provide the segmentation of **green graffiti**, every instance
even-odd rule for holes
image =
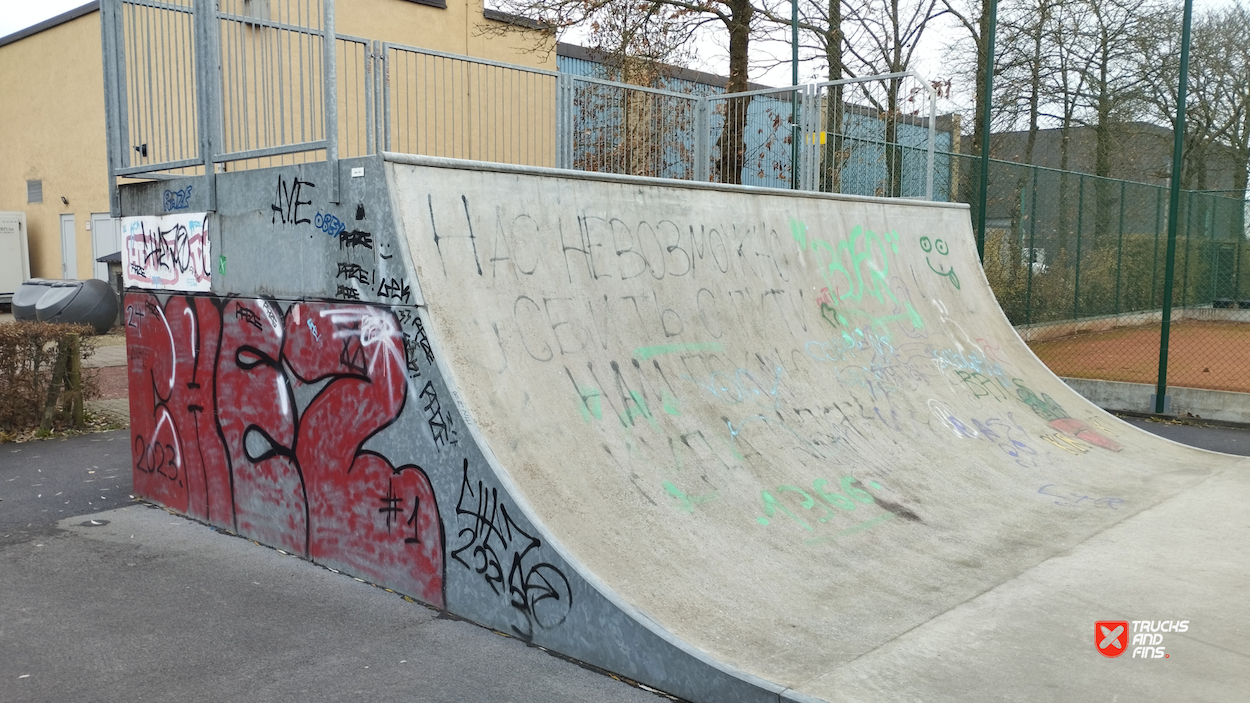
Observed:
[[[219,266],[218,264],[219,275],[226,275],[227,258],[224,254],[219,257]]]
[[[1036,414],[1047,422],[1051,422],[1070,417],[1057,402],[1047,394],[1043,393],[1040,398],[1031,389],[1027,387],[1021,379],[1011,379],[1017,388],[1017,395],[1020,400],[1031,408]]]
[[[847,315],[853,316],[867,321],[869,327],[879,330],[883,336],[887,333],[889,324],[897,322],[902,323],[908,323],[917,331],[924,329],[924,323],[923,319],[909,300],[903,303],[904,311],[893,315],[877,316],[859,308],[846,308]]]
[[[819,507],[824,513],[819,519],[820,524],[828,522],[837,514],[832,508],[838,508],[848,512],[856,509],[859,504],[876,504],[875,498],[861,487],[861,483],[852,476],[844,476],[839,481],[840,493],[828,490],[829,480],[819,479],[812,481],[813,491],[824,502],[817,502],[811,494],[798,486],[780,485],[775,488],[776,493],[793,492],[801,497],[800,509],[809,510]],[[811,525],[789,509],[769,491],[761,491],[761,497],[765,516],[757,516],[756,521],[762,525],[770,525],[770,519],[780,510],[809,531],[814,531]],[[881,517],[877,517],[828,537],[814,538],[804,543],[811,544],[837,538],[872,526],[889,518],[892,513]],[[876,490],[883,488],[877,481],[869,481],[868,486]]]
[[[901,303],[888,285],[889,274],[889,255],[898,253],[898,235],[894,230],[880,235],[859,225],[852,227],[847,239],[835,245],[820,239],[808,240],[805,226],[792,220],[791,225],[792,233],[801,250],[810,250],[819,254],[828,255],[828,263],[823,265],[821,273],[830,291],[846,290],[828,303],[835,303],[848,299],[860,303],[866,293],[882,304],[889,302]],[[863,273],[867,267],[867,279]],[[845,285],[837,286],[839,280]]]
[[[641,394],[636,391],[630,390],[626,406],[620,418],[623,425],[627,428],[632,426],[634,418],[640,417],[646,420],[653,430],[659,432],[658,424],[650,411],[645,398]]]
[[[663,345],[647,347],[641,347],[633,351],[634,357],[640,360],[646,360],[653,357],[672,353],[701,352],[721,353],[725,351],[722,343],[686,343],[682,344]]]
[[[587,386],[578,388],[580,398],[579,409],[585,422],[589,423],[592,416],[596,419],[602,419],[601,392],[596,388]]]
[[[664,481],[662,485],[666,492],[679,503],[680,509],[684,512],[693,513],[696,506],[714,500],[716,496],[715,492],[706,495],[692,496],[686,494],[674,484],[670,481]]]
[[[790,218],[789,223],[792,235],[795,240],[798,244],[801,250],[807,250],[806,224],[801,221]]]
[[[809,531],[814,531],[812,527],[800,518],[779,501],[769,492],[765,490],[766,491],[761,491],[761,498],[763,505],[763,509],[767,517],[757,517],[757,521],[764,526],[769,524],[768,518],[775,517],[777,511],[779,510],[784,513],[797,522]]]
[[[681,414],[678,406],[679,400],[667,389],[663,389],[661,393],[662,405],[664,411],[669,415],[678,416]]]
[[[894,517],[893,513],[887,513],[870,519],[848,528],[842,530],[834,535],[804,539],[804,545],[813,545],[832,541],[870,528],[887,521]]]
[[[837,310],[828,304],[821,302],[821,316],[835,329],[841,325],[845,325],[847,321],[845,317],[840,314]],[[830,318],[829,313],[833,313],[834,318]]]
[[[927,236],[920,237],[920,245],[923,252],[927,254],[936,253],[942,256],[946,256],[949,252],[949,246],[941,239],[930,240]],[[931,270],[939,276],[946,277],[957,290],[961,289],[959,278],[952,268],[944,270],[934,267],[929,257],[926,255],[926,262]]]

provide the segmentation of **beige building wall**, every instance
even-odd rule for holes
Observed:
[[[502,23],[485,19],[482,0],[448,0],[446,8],[438,8],[405,0],[353,0],[336,4],[336,31],[342,34],[487,59],[494,61],[556,71],[555,37],[532,31],[515,31],[499,37],[494,30],[509,26]]]
[[[0,124],[0,210],[24,211],[27,215],[32,277],[61,278],[60,215],[74,214],[76,233],[76,261],[78,278],[91,278],[94,267],[91,232],[87,229],[92,213],[108,212],[108,200],[100,13],[95,10],[0,47],[0,100],[7,108]],[[482,0],[450,0],[446,9],[404,0],[347,0],[336,4],[337,33],[555,71],[554,37],[484,18]],[[43,204],[27,203],[26,180],[43,180]],[[551,160],[544,147],[541,163]],[[506,26],[513,30],[501,35],[497,30]],[[543,122],[555,119],[543,114]]]
[[[79,278],[91,277],[94,265],[91,234],[86,228],[92,213],[108,212],[108,203],[103,84],[99,12],[94,12],[0,47],[0,100],[4,106],[0,127],[0,210],[26,212],[32,277],[61,278],[60,215],[73,213],[76,227],[76,264]],[[27,204],[26,180],[43,180],[43,204]]]

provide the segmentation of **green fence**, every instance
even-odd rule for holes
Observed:
[[[991,161],[984,268],[1003,310],[1040,357],[1059,375],[1154,384],[1157,380],[1167,244],[1168,188],[1000,161]],[[1175,264],[1168,366],[1168,385],[1250,392],[1250,303],[1250,242],[1246,239],[1245,200],[1218,193],[1182,191]],[[971,194],[978,175],[979,159],[949,154],[951,166],[944,193],[972,205],[974,222],[978,206]]]

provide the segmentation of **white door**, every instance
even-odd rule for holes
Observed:
[[[120,252],[120,230],[117,224],[117,220],[112,219],[108,213],[92,213],[91,218],[91,224],[93,251],[93,262],[94,278],[108,282],[108,264],[99,262],[98,259],[107,255]]]
[[[76,249],[76,232],[74,214],[61,214],[61,229],[62,271],[62,279],[77,279]]]

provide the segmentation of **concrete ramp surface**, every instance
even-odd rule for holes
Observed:
[[[161,414],[162,390],[138,405],[136,488],[158,500],[589,663],[692,700],[1235,700],[1250,686],[1247,609],[1234,595],[1250,584],[1249,481],[1237,458],[1183,447],[1133,429],[1075,395],[1030,353],[1001,312],[980,268],[965,206],[716,187],[390,155],[366,161],[370,176],[325,209],[350,227],[368,207],[373,232],[339,228],[324,245],[242,194],[236,207],[224,196],[212,246],[223,255],[209,296],[129,295],[129,306],[200,330],[185,352],[171,331],[175,358],[201,363],[205,319],[214,320],[215,388],[197,404],[217,411]],[[313,252],[300,259],[323,267],[333,293],[259,285],[258,263],[230,272],[260,228]],[[175,488],[151,454],[154,443],[198,486]],[[150,356],[132,363],[132,388],[155,377]],[[131,330],[131,349],[153,349],[155,334]],[[151,440],[173,424],[198,430],[177,430],[180,444]],[[330,441],[346,416],[368,426]],[[276,382],[283,403],[254,408]],[[323,336],[344,342],[322,354]],[[291,417],[266,427],[265,413]]]

